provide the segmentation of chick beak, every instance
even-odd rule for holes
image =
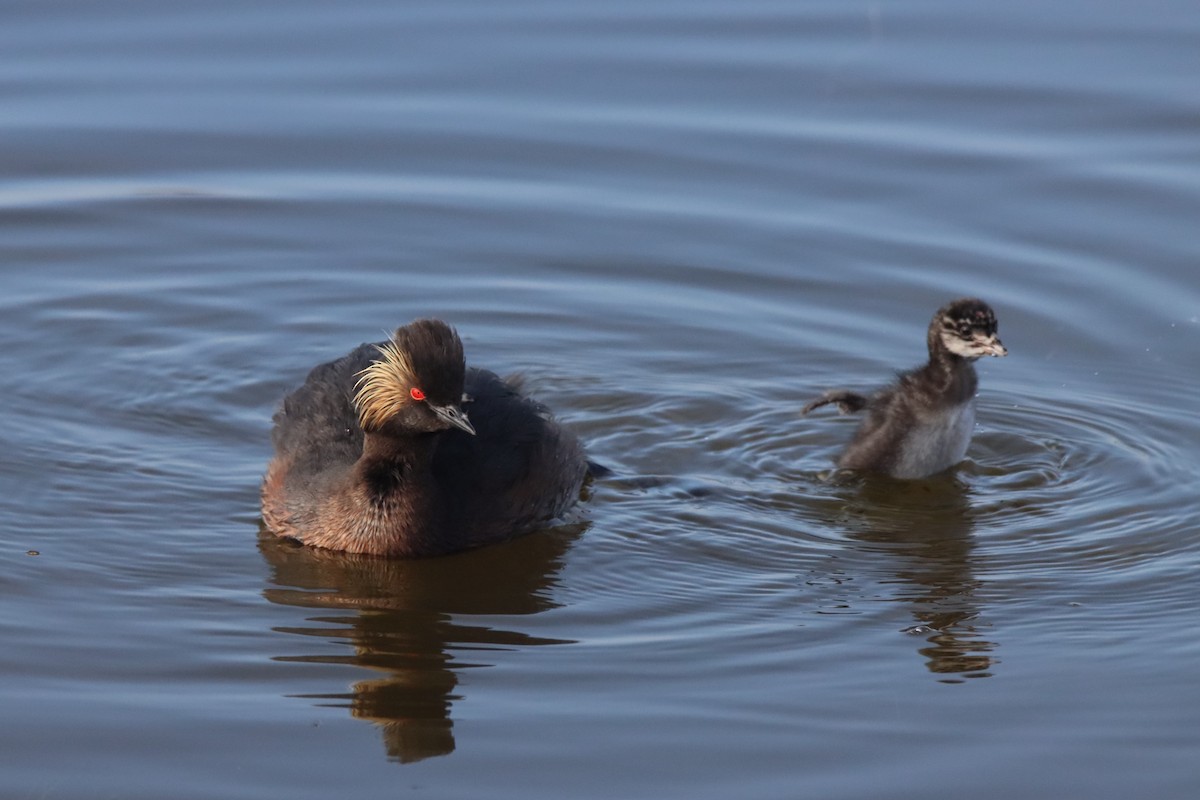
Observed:
[[[996,334],[992,334],[979,342],[980,348],[983,354],[989,355],[995,357],[1002,357],[1007,355],[1008,351]]]
[[[429,406],[435,415],[449,426],[457,428],[471,435],[475,435],[476,431],[461,408],[455,405],[448,405],[444,406]]]

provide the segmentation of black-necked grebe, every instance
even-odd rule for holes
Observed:
[[[947,304],[934,315],[928,330],[929,363],[900,375],[896,382],[869,398],[846,390],[829,391],[803,408],[803,415],[824,404],[835,403],[844,414],[866,409],[867,413],[852,441],[837,462],[838,468],[882,473],[902,479],[924,478],[947,469],[962,461],[973,433],[978,379],[972,362],[983,356],[1005,356],[1007,352],[997,335],[998,326],[993,310],[981,300],[966,297]]]
[[[588,466],[580,441],[555,421],[547,409],[489,371],[466,367],[461,340],[452,328],[439,320],[419,320],[398,329],[388,343],[362,345],[344,357],[314,368],[303,385],[285,398],[274,418],[273,442],[276,450],[261,487],[264,524],[275,534],[318,547],[360,553],[406,557],[439,555],[504,540],[560,517],[578,499]]]

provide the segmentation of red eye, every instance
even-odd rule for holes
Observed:
[[[412,399],[418,401],[422,401],[426,399],[425,393],[419,388],[414,387],[410,389],[410,395]]]

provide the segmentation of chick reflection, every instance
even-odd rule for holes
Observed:
[[[455,746],[450,709],[456,699],[457,670],[486,665],[486,651],[567,642],[487,627],[457,624],[453,615],[530,615],[554,607],[549,594],[565,553],[582,527],[535,533],[512,542],[454,556],[423,560],[397,560],[307,548],[260,531],[259,549],[272,569],[272,586],[263,591],[270,602],[304,608],[334,610],[352,613],[309,617],[309,625],[276,629],[328,641],[349,641],[353,654],[278,656],[279,661],[350,664],[375,670],[380,676],[355,683],[350,693],[302,695],[329,705],[348,707],[353,717],[373,722],[380,730],[389,759],[407,763],[452,752]],[[471,652],[470,663],[461,659],[463,651]]]
[[[915,624],[904,630],[928,644],[918,649],[931,672],[946,675],[945,682],[958,682],[951,676],[988,677],[997,661],[991,654],[996,645],[982,638],[979,603],[974,594],[982,584],[972,571],[973,523],[967,488],[955,477],[945,476],[923,481],[901,481],[872,477],[863,482],[849,510],[853,516],[848,533],[866,549],[887,554],[889,579],[898,585],[898,599],[910,605]]]

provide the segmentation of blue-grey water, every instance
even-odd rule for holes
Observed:
[[[824,798],[1197,797],[1200,741],[1200,12],[1189,2],[790,2],[754,0],[344,2],[12,2],[4,4],[0,40],[0,796],[7,798]],[[573,521],[502,546],[425,562],[367,560],[291,547],[261,534],[257,501],[275,403],[313,367],[418,316],[440,316],[459,327],[472,364],[518,373],[611,470]],[[1010,357],[982,362],[977,431],[966,462],[951,476],[913,483],[826,480],[854,419],[797,410],[827,387],[869,389],[921,360],[932,310],[964,293],[994,305]]]

